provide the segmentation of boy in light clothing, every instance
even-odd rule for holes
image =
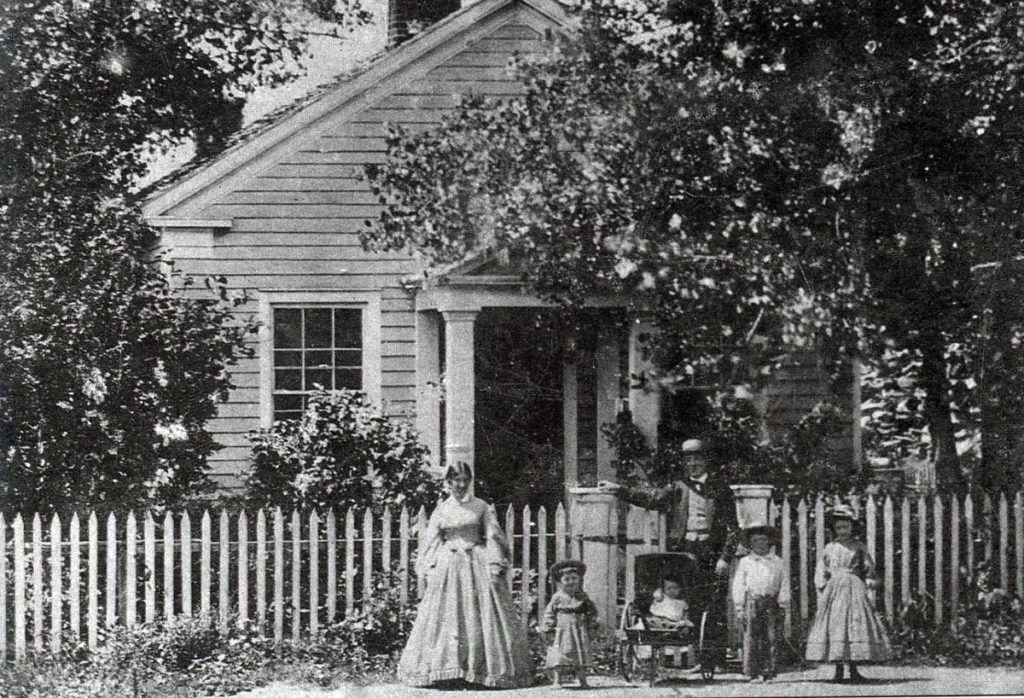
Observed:
[[[785,608],[790,604],[790,592],[781,558],[771,551],[775,531],[769,526],[757,526],[745,530],[746,546],[752,551],[739,560],[731,588],[733,602],[743,634],[743,673],[753,681],[763,682],[775,677],[778,640],[778,627]]]

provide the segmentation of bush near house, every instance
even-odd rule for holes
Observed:
[[[246,482],[246,498],[258,506],[322,509],[369,506],[378,511],[387,505],[432,506],[441,494],[441,482],[427,471],[428,449],[419,442],[413,430],[398,420],[391,420],[365,401],[361,393],[343,390],[317,393],[311,396],[301,419],[278,421],[269,429],[252,433],[252,468]]]

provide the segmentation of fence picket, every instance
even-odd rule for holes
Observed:
[[[791,508],[788,497],[784,497],[781,506],[781,554],[784,565],[784,577],[783,584],[792,589],[792,569]],[[784,608],[784,632],[786,637],[792,637],[792,613],[791,604],[787,604]]]
[[[509,569],[506,575],[506,582],[511,593],[513,586],[513,576],[511,572],[511,567],[514,563],[515,557],[514,532],[515,518],[515,513],[513,508],[510,504],[506,511],[505,522],[505,532],[508,548]]]
[[[6,520],[4,514],[0,511],[0,662],[6,662],[8,653],[7,636],[8,632],[7,617],[7,581],[8,577],[7,562],[7,537]]]
[[[566,559],[566,538],[567,531],[566,512],[562,503],[560,501],[555,513],[555,561],[558,562]]]
[[[364,604],[372,597],[373,522],[372,513],[368,508],[364,511],[362,532],[363,540],[363,595],[362,600]]]
[[[800,559],[799,566],[799,578],[800,588],[799,592],[801,620],[804,628],[809,617],[809,588],[808,570],[809,562],[808,539],[808,505],[805,498],[801,498],[797,508],[798,514],[798,535]]]
[[[960,521],[959,500],[955,493],[950,498],[950,611],[951,627],[955,630],[958,613],[959,595],[960,534]]]
[[[911,509],[909,497],[904,497],[901,506],[901,563],[900,567],[901,573],[901,599],[904,605],[910,602],[911,597],[910,578],[910,543]]]
[[[873,495],[869,494],[865,506],[865,523],[866,543],[869,556],[872,560],[877,562],[879,559],[877,552],[877,516],[876,503]]]
[[[97,648],[98,631],[98,522],[96,513],[92,512],[88,520],[88,553],[87,582],[87,645],[91,652]]]
[[[325,523],[326,530],[327,560],[327,577],[326,606],[327,622],[332,623],[336,620],[337,612],[337,593],[338,589],[337,576],[337,536],[335,511],[331,509],[328,513]]]
[[[423,545],[424,538],[428,525],[429,520],[427,516],[425,507],[421,505],[417,513],[413,533],[417,540],[417,548]],[[417,596],[422,596],[424,590],[425,578],[417,571],[415,576],[416,582],[416,590]]]
[[[155,533],[155,523],[150,512],[147,512],[144,522],[144,559],[145,581],[145,623],[152,623],[155,619],[156,596],[155,581],[156,574]]]
[[[293,641],[299,641],[301,634],[301,574],[302,570],[301,561],[301,520],[299,511],[297,509],[292,512],[291,521],[292,555],[291,597],[292,607],[291,637]]]
[[[266,524],[266,515],[264,509],[260,508],[257,513],[256,528],[256,610],[256,626],[260,634],[263,634],[265,628],[267,607],[266,588],[266,557],[267,547]]]
[[[163,572],[164,590],[164,617],[168,620],[172,619],[174,615],[174,530],[172,514],[168,511],[165,516],[163,530],[164,537],[163,546],[163,558],[164,568]]]
[[[211,580],[212,566],[211,562],[212,548],[212,523],[210,513],[205,509],[201,518],[200,545],[200,615],[204,618],[204,622],[210,622],[211,602]]]
[[[1008,509],[1008,503],[1005,493],[1000,492],[998,507],[999,529],[999,553],[1000,587],[1005,592],[1009,592],[1010,584],[1008,562],[1009,528]]]
[[[192,561],[192,543],[191,522],[189,514],[186,510],[181,516],[179,537],[180,541],[180,558],[181,614],[187,617],[192,616],[192,586],[193,582]]]
[[[522,516],[522,536],[521,569],[521,622],[525,628],[528,623],[531,605],[530,600],[530,556],[531,552],[530,537],[531,524],[532,520],[530,506],[526,505],[523,509]],[[538,584],[543,584],[543,580],[538,580]],[[511,569],[507,573],[512,576]],[[512,561],[510,559],[510,568]]]
[[[354,596],[355,576],[356,574],[354,560],[355,530],[355,525],[354,512],[351,506],[346,513],[345,524],[346,528],[345,537],[346,541],[345,560],[345,585],[346,591],[345,595],[346,613],[346,617],[350,617],[354,612]]]
[[[274,644],[280,644],[283,640],[284,614],[283,604],[284,588],[284,522],[282,510],[278,507],[275,511],[274,516],[274,597],[273,601],[274,609]]]
[[[238,604],[238,628],[245,628],[249,620],[249,561],[248,538],[248,517],[244,510],[238,514],[237,529],[237,543],[238,549],[237,572]]]
[[[52,653],[59,654],[61,647],[62,623],[62,553],[61,548],[62,538],[60,520],[58,515],[54,514],[51,519],[50,532],[50,586],[49,590],[51,599],[50,626],[50,648]],[[6,633],[6,626],[0,623],[0,633]],[[0,555],[5,555],[6,551],[0,546]]]
[[[44,651],[44,598],[43,575],[43,545],[42,522],[41,516],[37,513],[33,516],[32,565],[33,605],[33,648],[38,655]]]
[[[963,517],[965,529],[964,548],[967,564],[967,574],[969,579],[973,578],[975,573],[974,544],[975,538],[973,504],[973,497],[968,493],[964,498],[964,513]]]
[[[222,509],[219,519],[218,556],[218,627],[221,633],[227,633],[230,608],[230,523],[227,511]]]
[[[81,557],[80,520],[78,514],[74,513],[71,519],[69,529],[70,558],[69,563],[69,619],[72,640],[77,643],[81,635],[81,609],[80,605],[81,583]],[[5,623],[0,623],[0,626],[6,627]]]
[[[815,506],[814,522],[815,526],[815,561],[822,555],[825,545],[825,508],[824,497],[819,494],[816,499]]]
[[[884,605],[886,616],[891,622],[894,617],[894,598],[893,589],[895,576],[894,563],[894,504],[891,496],[886,495],[883,506],[883,552],[884,558],[883,562],[884,576]]]
[[[936,494],[933,498],[934,548],[933,574],[934,578],[934,613],[935,623],[938,627],[943,621],[943,545],[942,541],[943,525],[943,506],[941,496]]]
[[[917,503],[918,525],[917,566],[918,571],[917,586],[917,592],[921,594],[927,594],[927,508],[925,496],[920,495]]]
[[[126,521],[125,556],[125,621],[128,628],[134,628],[137,624],[137,579],[136,556],[138,551],[137,520],[134,511],[129,511]]]
[[[400,602],[403,608],[408,605],[409,581],[409,515],[407,507],[403,506],[400,514],[399,523],[399,544],[400,586],[399,590],[400,598]]]
[[[542,504],[538,509],[537,518],[537,611],[539,618],[546,606],[548,541],[547,536],[547,510]]]
[[[389,507],[385,507],[382,518],[381,553],[381,570],[390,577],[391,569],[392,520],[391,512]]]
[[[319,620],[318,616],[319,602],[319,517],[315,510],[310,513],[309,520],[309,592],[308,596],[309,614],[309,633],[313,638],[318,634],[319,626]]]
[[[106,575],[105,604],[105,624],[107,628],[113,627],[117,620],[117,601],[116,597],[117,589],[117,544],[116,519],[114,514],[110,513],[107,518],[106,529],[106,562],[105,571]]]
[[[15,518],[13,524],[13,564],[14,586],[14,655],[16,662],[24,659],[26,651],[26,591],[25,544],[24,525],[22,517],[19,513]]]
[[[1024,493],[1018,491],[1015,496],[1015,502],[1014,506],[1015,512],[1014,520],[1015,526],[1015,546],[1016,564],[1015,568],[1016,586],[1016,593],[1019,598],[1024,598]]]

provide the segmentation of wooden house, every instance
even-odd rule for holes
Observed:
[[[241,135],[236,144],[212,161],[193,166],[148,197],[143,211],[179,270],[194,275],[217,275],[248,291],[253,301],[241,312],[255,313],[262,324],[255,356],[233,369],[235,388],[210,427],[222,449],[213,456],[211,475],[223,488],[237,487],[249,461],[248,431],[297,415],[312,384],[360,389],[390,416],[414,420],[436,463],[474,459],[474,326],[481,314],[497,308],[541,307],[544,302],[522,290],[517,278],[492,258],[471,259],[411,287],[406,280],[424,272],[419,262],[401,254],[374,254],[362,250],[357,234],[381,209],[363,176],[363,165],[383,161],[388,122],[416,129],[432,127],[466,95],[508,96],[522,90],[506,67],[511,56],[541,50],[546,32],[566,32],[572,20],[556,0],[481,0],[456,11],[394,47],[361,70],[299,103],[262,127]],[[661,400],[656,392],[629,387],[623,376],[643,369],[638,340],[646,325],[643,317],[624,317],[621,298],[593,298],[595,324],[589,340],[569,355],[563,370],[562,436],[565,486],[589,485],[611,476],[611,452],[599,435],[600,425],[613,420],[624,399],[628,401],[635,421],[652,439],[656,435]],[[822,376],[802,369],[775,391],[778,420],[796,417],[822,393]],[[445,400],[437,387],[443,373]]]

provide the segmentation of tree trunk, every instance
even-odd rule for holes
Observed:
[[[924,408],[932,443],[932,457],[935,467],[937,485],[940,490],[961,490],[964,485],[964,479],[960,470],[956,447],[955,429],[952,419],[948,393],[948,382],[946,378],[943,344],[939,337],[924,340],[921,349],[923,359],[921,373],[923,386],[926,392]]]

